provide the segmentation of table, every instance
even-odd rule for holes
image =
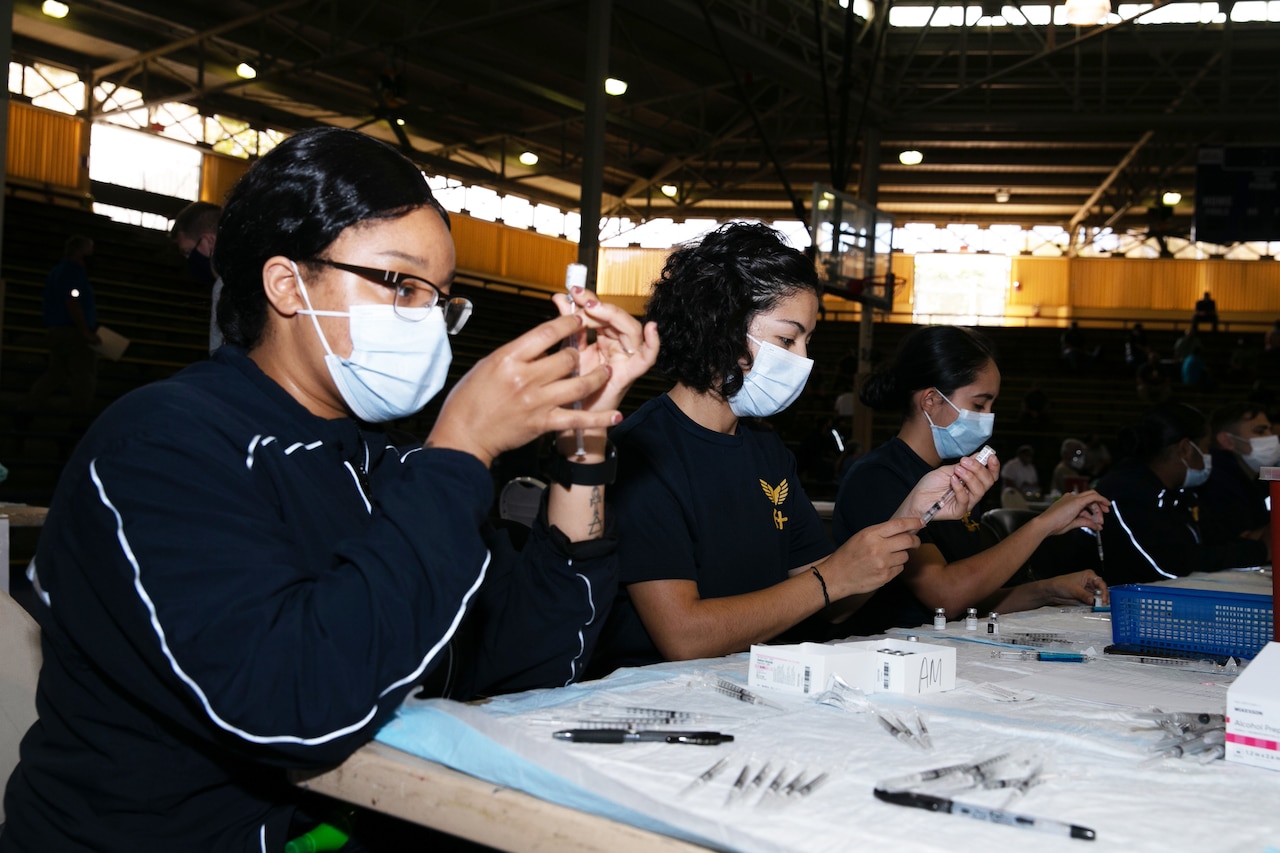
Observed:
[[[570,853],[691,853],[705,849],[616,821],[549,802],[511,788],[496,785],[375,741],[360,749],[340,767],[321,774],[299,774],[295,780],[302,787],[503,850],[543,850]]]
[[[772,693],[778,709],[743,705],[699,685],[717,674],[745,684],[747,656],[625,670],[599,682],[503,697],[477,707],[438,700],[407,703],[400,717],[338,769],[300,781],[309,788],[508,850],[693,850],[702,847],[750,851],[881,849],[961,852],[996,849],[1166,851],[1171,850],[1264,851],[1280,843],[1280,774],[1220,761],[1150,760],[1149,746],[1161,735],[1138,720],[1131,703],[1157,697],[1165,710],[1221,710],[1229,679],[1103,658],[1085,665],[995,660],[986,637],[966,632],[959,621],[936,633],[930,628],[898,633],[957,648],[958,689],[919,697],[874,694],[876,704],[905,716],[918,709],[927,717],[935,746],[929,753],[890,738],[872,717]],[[878,779],[1002,753],[1014,748],[1046,759],[1046,781],[1007,805],[1002,791],[959,798],[1093,827],[1099,835],[1093,844],[877,802],[870,793]],[[594,703],[680,708],[715,716],[693,728],[715,727],[738,735],[734,745],[711,747],[563,744],[548,736]],[[731,777],[746,763],[769,760],[832,774],[827,785],[803,800],[724,803],[732,780],[722,776],[682,797],[679,790],[720,757],[729,758]],[[1053,631],[1100,650],[1110,640],[1109,625],[1088,608],[1074,607],[1005,615],[1002,631]],[[1245,591],[1269,591],[1270,578],[1259,573],[1226,573],[1176,582]],[[558,801],[554,803],[511,790],[517,786]],[[411,755],[392,745],[424,752],[428,758]],[[1011,691],[1025,701],[998,701]],[[456,766],[475,776],[444,769],[441,764]]]

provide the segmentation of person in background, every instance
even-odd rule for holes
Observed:
[[[1195,303],[1191,326],[1192,330],[1196,330],[1201,322],[1210,322],[1212,332],[1217,333],[1219,318],[1215,301],[1212,297],[1210,292],[1206,291],[1201,298]]]
[[[1087,370],[1095,364],[1101,351],[1098,346],[1089,347],[1084,330],[1079,325],[1078,321],[1072,320],[1060,336],[1061,356],[1066,366],[1073,372],[1078,372]]]
[[[1210,417],[1212,469],[1208,480],[1200,489],[1200,527],[1207,543],[1220,544],[1241,537],[1270,542],[1270,515],[1267,504],[1269,486],[1258,479],[1259,469],[1276,465],[1280,460],[1280,438],[1272,434],[1272,425],[1264,408],[1252,403],[1230,403],[1216,409]]]
[[[995,417],[991,410],[1000,389],[1000,374],[988,339],[972,331],[955,326],[932,326],[916,329],[904,338],[892,362],[873,373],[861,391],[861,402],[878,411],[898,411],[903,421],[896,437],[863,455],[843,479],[837,496],[833,518],[834,539],[840,543],[889,517],[912,485],[947,460],[976,452],[991,438]],[[913,627],[931,621],[938,607],[951,619],[963,615],[968,607],[1007,612],[1030,609],[1048,604],[1093,602],[1095,590],[1105,593],[1106,586],[1092,570],[1076,571],[1026,583],[1007,585],[1048,537],[1083,527],[1099,530],[1108,501],[1094,491],[1066,496],[988,549],[976,520],[963,513],[958,520],[931,523],[921,534],[922,544],[910,554],[903,572],[869,598],[850,620],[856,634],[875,634],[894,626]]]
[[[1085,464],[1084,472],[1091,478],[1095,479],[1106,473],[1111,467],[1113,460],[1110,450],[1100,434],[1095,433],[1090,435],[1086,441]]]
[[[1026,496],[1038,496],[1041,492],[1039,476],[1034,463],[1034,447],[1028,444],[1023,444],[1017,448],[1015,458],[1004,465],[1001,474],[1004,487],[1014,489]]]
[[[1067,482],[1083,480],[1087,482],[1087,445],[1078,439],[1068,438],[1063,441],[1060,447],[1060,458],[1051,475],[1051,492],[1060,495],[1079,490],[1068,487],[1076,483]]]
[[[1140,400],[1151,403],[1164,401],[1169,398],[1171,382],[1169,372],[1156,351],[1150,350],[1147,355],[1147,362],[1139,368],[1136,374],[1137,395]]]
[[[1203,353],[1204,349],[1203,340],[1198,336],[1196,327],[1192,326],[1186,329],[1181,336],[1175,340],[1173,347],[1174,359],[1181,363],[1190,355]]]
[[[1127,333],[1125,345],[1125,362],[1127,366],[1134,369],[1146,362],[1149,349],[1144,328],[1142,322],[1135,322]]]
[[[1254,347],[1243,337],[1238,337],[1229,354],[1228,361],[1227,375],[1229,379],[1240,380],[1252,379],[1257,372],[1259,354]]]
[[[208,202],[196,201],[183,208],[174,219],[170,235],[179,251],[187,261],[187,271],[192,280],[211,288],[211,303],[209,333],[209,353],[214,352],[224,341],[217,322],[217,307],[222,288],[222,282],[213,267],[212,260],[216,247],[218,221],[221,214],[221,207]]]
[[[1023,398],[1019,414],[1019,423],[1026,425],[1045,425],[1049,419],[1050,399],[1041,386],[1039,379],[1033,381],[1029,389]]]
[[[1263,348],[1261,366],[1275,370],[1280,370],[1280,319],[1277,319],[1269,330],[1264,335]]]
[[[1216,386],[1216,380],[1212,372],[1205,363],[1202,355],[1197,351],[1189,354],[1182,360],[1181,369],[1181,380],[1184,385],[1206,391],[1212,391]]]
[[[1103,530],[1104,560],[1103,576],[1109,584],[1142,583],[1183,576],[1192,572],[1261,565],[1268,559],[1266,542],[1239,537],[1216,545],[1203,540],[1198,521],[1200,502],[1196,491],[1210,478],[1213,462],[1209,452],[1210,433],[1207,419],[1196,409],[1183,403],[1165,402],[1148,409],[1136,425],[1125,427],[1119,435],[1120,462],[1097,483],[1097,490],[1111,500],[1112,519]]]
[[[998,464],[989,469],[969,459],[933,472],[903,489],[899,503],[886,511],[884,518],[835,550],[799,480],[796,459],[773,430],[756,420],[779,414],[797,398],[810,372],[809,344],[817,322],[820,287],[813,262],[785,243],[779,233],[762,224],[730,223],[671,253],[646,305],[646,317],[656,322],[663,343],[655,369],[676,382],[669,392],[646,403],[612,433],[621,463],[614,491],[623,587],[592,665],[592,674],[604,674],[620,666],[725,655],[771,639],[824,639],[845,634],[841,619],[854,596],[872,591],[897,573],[917,538],[921,515],[951,487],[956,495],[941,517],[960,517],[995,480]]]
[[[580,289],[574,314],[562,293],[554,298],[561,313],[484,357],[452,388],[424,445],[393,446],[377,425],[413,414],[442,388],[451,359],[450,334],[460,331],[473,306],[450,293],[456,257],[447,218],[418,167],[385,143],[351,130],[328,127],[297,133],[255,162],[229,194],[213,260],[225,279],[219,321],[227,342],[212,358],[122,397],[97,419],[62,472],[31,568],[43,645],[37,711],[6,790],[2,851],[283,850],[287,841],[311,829],[307,797],[286,777],[286,769],[335,766],[375,734],[412,690],[467,699],[496,692],[563,685],[580,677],[616,588],[617,565],[603,497],[614,463],[605,439],[627,387],[652,364],[658,344],[653,329]],[[488,466],[497,454],[545,432],[556,434],[562,464],[522,553],[484,523],[494,496]],[[585,453],[570,460],[577,429],[582,429]],[[581,350],[558,347],[577,334]]]
[[[93,348],[101,345],[98,328],[95,294],[88,275],[89,260],[94,251],[94,240],[82,235],[73,235],[65,241],[63,258],[47,274],[42,297],[43,320],[47,330],[49,360],[46,371],[34,382],[27,396],[17,404],[20,411],[28,412],[42,407],[55,392],[66,386],[69,393],[71,411],[84,414],[91,410],[96,381],[98,356]]]

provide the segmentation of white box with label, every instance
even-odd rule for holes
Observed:
[[[872,654],[874,667],[870,675],[872,683],[869,688],[860,683],[856,685],[868,692],[891,692],[909,694],[918,694],[951,690],[955,688],[956,674],[956,651],[953,647],[919,642],[885,639],[842,644],[840,648],[860,647]]]
[[[793,645],[752,645],[748,676],[748,686],[769,688],[801,695],[817,694],[825,690],[831,675],[839,675],[852,685],[873,663],[865,650],[849,650],[842,646],[807,642]]]
[[[802,695],[815,694],[824,691],[831,676],[838,675],[851,686],[868,693],[889,692],[916,694],[950,690],[955,688],[956,666],[955,648],[919,642],[884,639],[831,645],[804,643],[793,645],[752,645],[748,680],[749,686],[769,688]]]
[[[1280,771],[1280,642],[1273,641],[1264,646],[1227,690],[1225,759],[1232,761]]]

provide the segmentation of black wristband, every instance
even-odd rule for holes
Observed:
[[[827,586],[823,577],[816,566],[811,566],[811,571],[820,583],[825,606],[829,606],[831,602],[828,591]]]
[[[599,463],[584,463],[574,462],[553,450],[549,465],[549,471],[552,481],[566,488],[572,485],[587,485],[591,486],[612,484],[615,480],[617,467],[617,449],[611,441],[606,441],[605,460]]]

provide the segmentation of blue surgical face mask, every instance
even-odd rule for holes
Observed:
[[[415,321],[401,319],[390,304],[354,305],[346,312],[314,310],[295,263],[293,268],[308,310],[299,310],[299,314],[310,315],[326,352],[325,363],[343,400],[357,417],[366,422],[380,423],[417,413],[443,386],[452,359],[443,313],[436,308],[404,309],[423,313],[422,319]],[[317,316],[349,317],[352,355],[346,359],[333,353],[318,323]]]
[[[762,341],[748,335],[749,339],[758,344],[758,350],[750,370],[745,374],[742,386],[728,401],[733,414],[738,417],[767,417],[781,412],[796,400],[804,388],[814,363],[812,359],[800,356],[768,342]]]
[[[995,417],[993,413],[981,413],[956,407],[941,391],[935,388],[938,393],[958,413],[957,420],[945,427],[939,427],[933,423],[926,411],[925,415],[931,427],[933,441],[937,452],[942,459],[952,459],[968,455],[979,449],[993,435],[994,421]]]
[[[1211,474],[1212,466],[1212,457],[1205,454],[1193,442],[1192,446],[1200,456],[1204,467],[1200,469],[1191,468],[1184,460],[1187,469],[1182,488],[1194,488],[1205,483]]]

